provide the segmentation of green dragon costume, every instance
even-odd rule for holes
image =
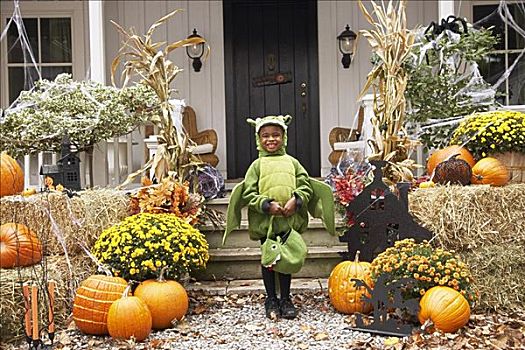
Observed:
[[[244,181],[235,186],[232,192],[227,212],[226,229],[223,238],[223,245],[232,230],[240,226],[241,218],[241,208],[248,206],[248,215],[250,239],[257,240],[267,237],[268,229],[273,232],[286,232],[291,229],[303,234],[308,225],[308,213],[317,218],[321,218],[328,232],[333,235],[337,235],[335,228],[335,219],[333,193],[331,189],[327,184],[309,177],[306,171],[296,159],[286,154],[287,136],[287,128],[292,118],[288,115],[284,116],[280,115],[246,120],[255,127],[256,140],[259,157],[251,165],[247,171]],[[284,131],[282,148],[270,154],[262,147],[259,136],[259,129],[266,125],[279,125]],[[293,196],[299,197],[302,204],[294,214],[289,217],[276,216],[272,217],[263,210],[263,204],[271,200],[276,201],[282,206]],[[274,257],[262,256],[262,261],[271,261]]]

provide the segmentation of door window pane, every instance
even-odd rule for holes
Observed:
[[[42,63],[67,63],[71,62],[71,52],[72,48],[71,37],[71,22],[70,18],[41,18],[41,37]]]
[[[28,90],[32,88],[33,84],[32,82],[38,79],[38,75],[34,67],[26,67],[28,68],[20,67],[8,67],[9,85],[9,104],[11,104],[19,95],[22,90]]]
[[[18,28],[14,20],[9,27],[7,35],[7,41],[8,63],[23,63],[25,62],[30,63],[31,59],[28,51],[24,52],[22,49]],[[31,49],[33,52],[35,61],[38,62],[38,19],[34,18],[25,18],[23,21]],[[5,20],[9,23],[9,18]]]

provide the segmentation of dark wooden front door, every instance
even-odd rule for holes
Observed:
[[[249,165],[258,155],[255,145],[254,129],[246,123],[246,119],[260,117],[267,115],[290,114],[293,120],[288,130],[288,143],[287,152],[298,159],[312,176],[319,176],[320,165],[317,25],[317,1],[295,1],[287,0],[273,1],[223,0],[224,16],[225,78],[226,89],[227,165],[229,179],[243,177]]]

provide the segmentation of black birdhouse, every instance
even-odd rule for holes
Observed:
[[[76,153],[71,150],[71,143],[67,134],[62,141],[61,150],[61,156],[56,165],[41,165],[40,173],[44,178],[49,177],[53,179],[53,185],[61,185],[70,190],[78,191],[81,189],[80,180],[80,160]]]
[[[347,211],[353,215],[355,224],[346,231],[344,235],[339,238],[341,242],[348,242],[348,253],[344,253],[346,259],[353,260],[357,251],[361,251],[360,258],[364,261],[372,261],[375,255],[385,250],[396,241],[408,238],[413,238],[417,241],[430,240],[432,236],[431,232],[417,224],[413,219],[408,210],[408,197],[409,183],[397,183],[398,195],[392,193],[387,185],[383,182],[382,167],[387,163],[383,161],[370,161],[375,167],[373,181],[347,206]]]

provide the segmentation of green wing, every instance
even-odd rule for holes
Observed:
[[[228,236],[230,232],[239,227],[241,222],[241,210],[246,204],[242,198],[242,194],[244,190],[244,180],[234,187],[231,193],[227,210],[226,223],[226,229],[223,236],[222,244],[224,245]]]
[[[332,189],[325,183],[312,178],[310,178],[310,182],[313,192],[312,197],[308,204],[308,210],[311,215],[316,218],[321,218],[328,232],[332,235],[337,236],[338,234],[335,227],[335,207]]]

